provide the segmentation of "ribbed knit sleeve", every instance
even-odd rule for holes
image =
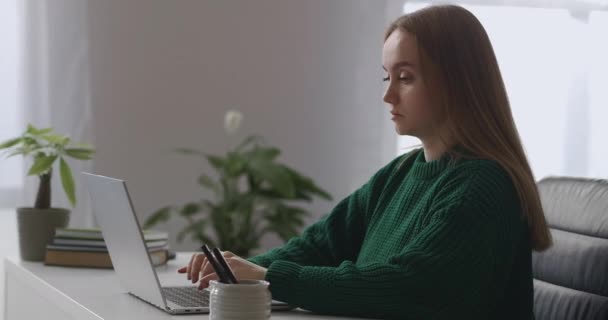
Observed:
[[[497,166],[476,163],[473,167],[464,168],[453,177],[445,180],[445,184],[436,195],[432,206],[432,217],[421,231],[398,252],[383,262],[371,262],[363,265],[347,260],[336,266],[307,266],[296,261],[278,260],[270,264],[266,278],[269,282],[273,298],[319,313],[398,319],[487,319],[496,301],[500,299],[506,285],[518,242],[524,229],[519,216],[518,204],[514,189],[509,179]],[[325,225],[328,233],[333,234],[332,225]],[[341,239],[341,245],[346,246],[347,239]],[[331,257],[332,263],[343,257]],[[330,251],[318,255],[332,256]]]
[[[366,232],[367,221],[381,192],[385,187],[390,176],[396,165],[400,164],[404,156],[395,159],[381,169],[364,185],[343,200],[327,215],[304,230],[303,234],[289,240],[284,246],[270,250],[266,253],[251,258],[247,260],[264,267],[269,267],[273,261],[279,260],[288,261],[302,265],[337,266],[342,260],[355,260]]]

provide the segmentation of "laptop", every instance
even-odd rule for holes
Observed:
[[[82,174],[90,196],[93,213],[100,227],[116,273],[121,283],[131,295],[163,310],[168,313],[173,314],[209,313],[209,290],[198,290],[196,286],[161,286],[160,282],[145,245],[140,225],[134,210],[132,204],[125,181],[121,180],[83,172]],[[272,310],[287,310],[295,308],[285,303],[273,300],[271,306]]]

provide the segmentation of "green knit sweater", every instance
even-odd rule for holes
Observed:
[[[293,238],[284,245],[249,260],[268,269],[266,276],[273,298],[319,313],[381,318],[417,319],[533,319],[532,306],[533,296],[530,241],[525,222],[521,219],[519,203],[512,181],[497,163],[486,160],[459,160],[450,162],[447,154],[437,160],[426,162],[421,149],[397,158],[379,171],[362,187],[343,200],[326,216],[306,229],[301,236]]]

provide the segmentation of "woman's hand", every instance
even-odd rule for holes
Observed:
[[[188,265],[178,269],[178,273],[186,273],[187,279],[192,281],[193,284],[199,281],[198,289],[208,288],[210,280],[217,280],[218,278],[217,274],[216,274],[203,253],[194,253]],[[267,269],[252,263],[228,251],[222,252],[224,258],[238,280],[244,279],[257,280],[264,280],[265,278]]]

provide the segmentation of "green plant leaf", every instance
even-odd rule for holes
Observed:
[[[217,205],[208,200],[203,200],[203,201],[202,205],[206,207],[211,211],[211,210],[215,210],[219,207]]]
[[[61,181],[65,192],[72,206],[75,207],[76,205],[75,189],[75,185],[71,170],[66,162],[62,156],[60,159],[60,171]]]
[[[144,227],[144,229],[147,229],[161,222],[165,222],[169,220],[170,216],[170,214],[173,209],[171,206],[167,206],[158,210],[145,220]]]
[[[83,160],[87,160],[91,159],[92,155],[95,151],[91,149],[77,148],[68,148],[70,149],[65,149],[65,153],[69,156],[78,159]]]
[[[315,195],[320,197],[326,200],[332,200],[332,199],[331,195],[314,184],[308,186],[302,187],[304,186],[299,186],[297,187],[299,191],[298,195],[295,197],[300,198],[307,198],[312,199],[311,195]]]
[[[284,166],[291,176],[293,180],[296,185],[296,189],[304,193],[312,193],[317,195],[327,200],[332,200],[331,195],[326,191],[322,189],[315,184],[312,179],[299,173],[295,170],[287,166]]]
[[[23,147],[19,147],[14,150],[6,156],[8,158],[17,155],[21,154],[25,155],[27,153],[25,148]]]
[[[245,159],[238,153],[232,152],[228,154],[228,155],[224,163],[224,167],[228,176],[232,177],[236,177],[242,174],[244,170],[247,163]]]
[[[34,130],[29,133],[37,136],[47,134],[53,131],[53,128],[44,128],[40,129],[34,129]]]
[[[75,144],[71,144],[72,148],[85,149],[93,150],[94,152],[94,147],[92,145],[84,143],[77,143]]]
[[[34,153],[45,155],[42,151],[45,147],[36,144],[34,145],[23,145],[17,148],[15,151],[8,155],[8,157],[15,156],[13,155],[19,154],[28,155]]]
[[[22,138],[20,137],[18,138],[16,138],[5,141],[1,144],[0,145],[0,149],[2,149],[9,148],[14,146],[22,141]]]
[[[49,170],[52,166],[54,162],[57,158],[57,155],[53,155],[49,156],[42,156],[36,157],[33,164],[29,170],[27,175],[39,175]]]
[[[268,181],[274,190],[275,191],[287,198],[293,198],[295,195],[295,187],[288,171],[282,166],[267,162],[261,161],[253,161],[249,164],[253,174],[258,178]]]
[[[229,248],[234,239],[234,224],[231,216],[232,210],[228,207],[229,203],[223,203],[224,205],[215,209],[211,211],[210,221],[214,229],[218,239],[218,245],[223,248]]]
[[[219,194],[220,190],[220,188],[218,184],[210,177],[204,174],[201,174],[198,179],[198,183],[202,186],[206,187],[210,189],[217,194]]]
[[[256,153],[260,155],[262,157],[269,160],[273,160],[274,159],[281,154],[281,152],[278,148],[274,147],[260,147],[256,149]]]
[[[260,141],[263,140],[261,136],[257,135],[252,135],[250,136],[249,136],[240,144],[235,149],[237,152],[242,150],[242,149],[246,147],[253,142],[257,141],[256,140]]]
[[[265,198],[280,200],[287,198],[282,194],[273,189],[265,189],[261,188],[261,189],[255,191],[255,193]],[[296,193],[293,197],[289,197],[290,200],[312,201],[312,197],[306,193],[296,187]]]
[[[29,146],[39,146],[39,144],[37,140],[31,137],[27,136],[25,136],[24,138],[23,136],[23,141],[24,145]]]
[[[268,223],[268,224],[263,230],[264,233],[269,232],[276,232],[285,242],[294,236],[298,234],[297,229],[304,225],[303,216],[310,214],[307,211],[301,208],[293,206],[286,206],[280,203],[273,207],[268,209],[264,215]]]
[[[299,200],[308,201],[312,201],[312,196],[307,193],[306,190],[303,190],[297,186],[296,189],[296,194],[294,198]]]
[[[180,215],[184,216],[185,217],[189,217],[201,211],[201,206],[197,203],[189,203],[185,205],[179,210]]]
[[[212,155],[206,155],[206,157],[208,161],[213,167],[217,169],[221,169],[223,168],[225,164],[225,160],[222,158],[218,156]]]
[[[203,151],[187,148],[179,148],[175,149],[175,152],[182,154],[189,155],[193,155],[206,156],[206,155]]]
[[[68,144],[70,140],[68,137],[60,135],[54,134],[45,134],[47,135],[42,135],[40,138],[54,144],[62,145],[66,145]]]
[[[53,131],[53,129],[51,128],[45,128],[39,129],[30,124],[28,124],[26,131],[26,133],[35,136],[37,136],[49,133]]]
[[[273,162],[280,154],[281,153],[279,149],[272,147],[258,147],[248,153],[249,160],[255,162]]]

